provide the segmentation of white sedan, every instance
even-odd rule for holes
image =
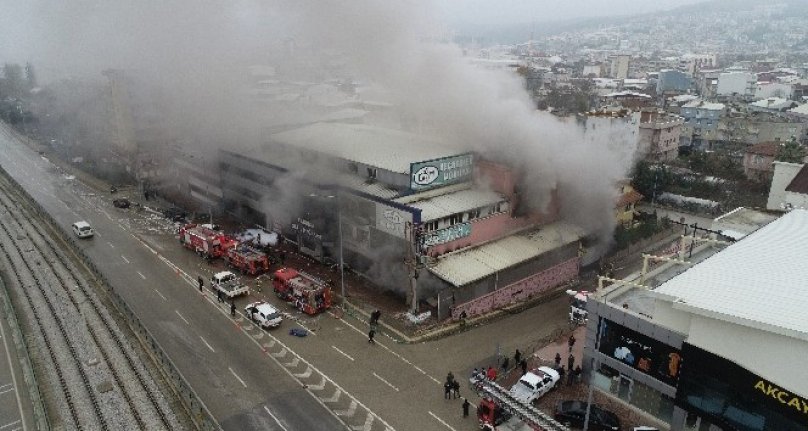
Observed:
[[[549,367],[543,366],[530,371],[523,375],[518,382],[514,384],[510,391],[511,395],[524,403],[528,404],[544,395],[557,385],[560,379],[559,372]]]
[[[245,308],[245,315],[263,328],[275,328],[281,325],[282,321],[282,316],[278,309],[266,302],[255,302],[248,304]]]

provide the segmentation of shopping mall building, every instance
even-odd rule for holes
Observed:
[[[789,431],[808,430],[808,339],[808,210],[792,211],[734,242],[724,236],[684,237],[680,247],[670,248],[667,256],[649,257],[648,271],[632,280],[617,281],[599,290],[590,301],[584,363],[596,388],[670,424],[671,430],[728,431]]]

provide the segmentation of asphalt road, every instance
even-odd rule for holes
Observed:
[[[327,314],[312,318],[298,314],[272,296],[267,288],[237,301],[239,312],[248,301],[266,299],[290,314],[280,329],[268,332],[257,329],[240,315],[231,318],[228,306],[219,304],[207,288],[200,294],[195,281],[198,274],[207,279],[223,265],[208,265],[188,250],[181,248],[172,234],[148,225],[147,217],[132,210],[120,210],[112,207],[110,194],[96,192],[71,177],[15,139],[4,125],[0,125],[0,164],[66,229],[80,218],[89,221],[99,233],[95,238],[81,242],[81,246],[157,339],[225,430],[325,430],[352,429],[368,431],[444,430],[453,431],[477,429],[475,417],[462,419],[459,400],[443,400],[443,378],[451,369],[460,379],[473,367],[492,363],[497,352],[510,356],[517,347],[527,354],[537,347],[536,341],[565,325],[567,298],[561,298],[493,323],[438,341],[413,345],[400,345],[381,335],[373,345],[367,342],[367,323],[349,317],[338,320]],[[304,338],[291,337],[285,332],[295,325],[317,330]],[[460,394],[471,396],[465,386]]]

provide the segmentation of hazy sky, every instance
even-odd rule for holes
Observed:
[[[587,17],[617,15],[628,15],[668,9],[683,5],[706,1],[704,0],[543,0],[437,0],[447,23],[497,24],[518,23]]]

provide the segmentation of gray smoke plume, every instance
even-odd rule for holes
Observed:
[[[338,79],[361,82],[363,88],[381,87],[411,131],[438,135],[448,142],[480,153],[484,157],[508,163],[522,171],[525,181],[522,194],[533,207],[541,210],[548,202],[551,189],[558,188],[563,216],[597,234],[605,245],[609,241],[614,224],[614,205],[617,198],[616,182],[626,176],[633,158],[631,151],[617,151],[606,142],[586,143],[579,126],[536,111],[518,75],[509,71],[487,70],[472,66],[459,48],[447,42],[449,33],[435,18],[438,9],[429,1],[320,0],[311,2],[242,0],[222,3],[203,3],[184,0],[101,1],[60,2],[53,0],[28,0],[5,9],[2,30],[13,36],[14,45],[0,52],[40,65],[40,77],[55,79],[65,75],[88,76],[103,80],[99,72],[112,67],[134,73],[162,96],[168,113],[161,126],[171,128],[171,136],[184,136],[200,149],[235,148],[267,140],[266,126],[287,111],[283,106],[257,107],[244,101],[244,71],[254,64],[272,64],[282,76],[300,80]],[[341,62],[340,68],[326,67],[326,63]]]

